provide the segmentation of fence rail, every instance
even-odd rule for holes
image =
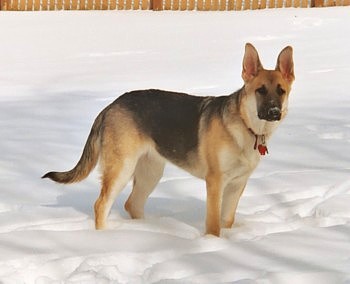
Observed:
[[[0,10],[9,11],[35,11],[58,10],[153,10],[157,11],[162,10],[197,10],[202,11],[253,10],[269,8],[285,8],[292,7],[299,8],[341,6],[350,6],[350,0],[0,0]]]

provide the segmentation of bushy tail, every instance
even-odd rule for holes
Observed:
[[[90,172],[94,169],[97,163],[100,151],[101,142],[100,141],[102,126],[104,118],[104,112],[101,112],[96,119],[92,127],[86,143],[81,157],[79,161],[75,167],[71,170],[66,172],[49,172],[45,174],[42,178],[49,178],[55,182],[68,184],[69,183],[79,182],[88,176]]]

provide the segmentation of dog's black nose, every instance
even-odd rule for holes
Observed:
[[[276,121],[281,119],[281,112],[280,108],[276,107],[273,107],[268,110],[268,120],[272,121]]]

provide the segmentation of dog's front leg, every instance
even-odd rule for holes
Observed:
[[[247,182],[248,177],[243,176],[233,180],[225,186],[223,194],[222,203],[221,224],[223,228],[231,228],[234,223],[235,219],[235,215],[239,200],[243,192]]]
[[[220,223],[221,215],[222,193],[222,178],[220,174],[216,172],[214,172],[207,175],[206,179],[207,195],[207,202],[206,225],[206,234],[209,234],[220,237],[220,228],[221,230]]]

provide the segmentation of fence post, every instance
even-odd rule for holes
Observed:
[[[163,5],[163,1],[161,0],[151,0],[151,5],[150,9],[154,11],[158,11],[163,10],[162,3]]]
[[[324,5],[323,0],[311,0],[311,7],[323,7]]]
[[[7,0],[0,0],[0,12],[2,10],[6,11],[8,9],[7,6]]]

